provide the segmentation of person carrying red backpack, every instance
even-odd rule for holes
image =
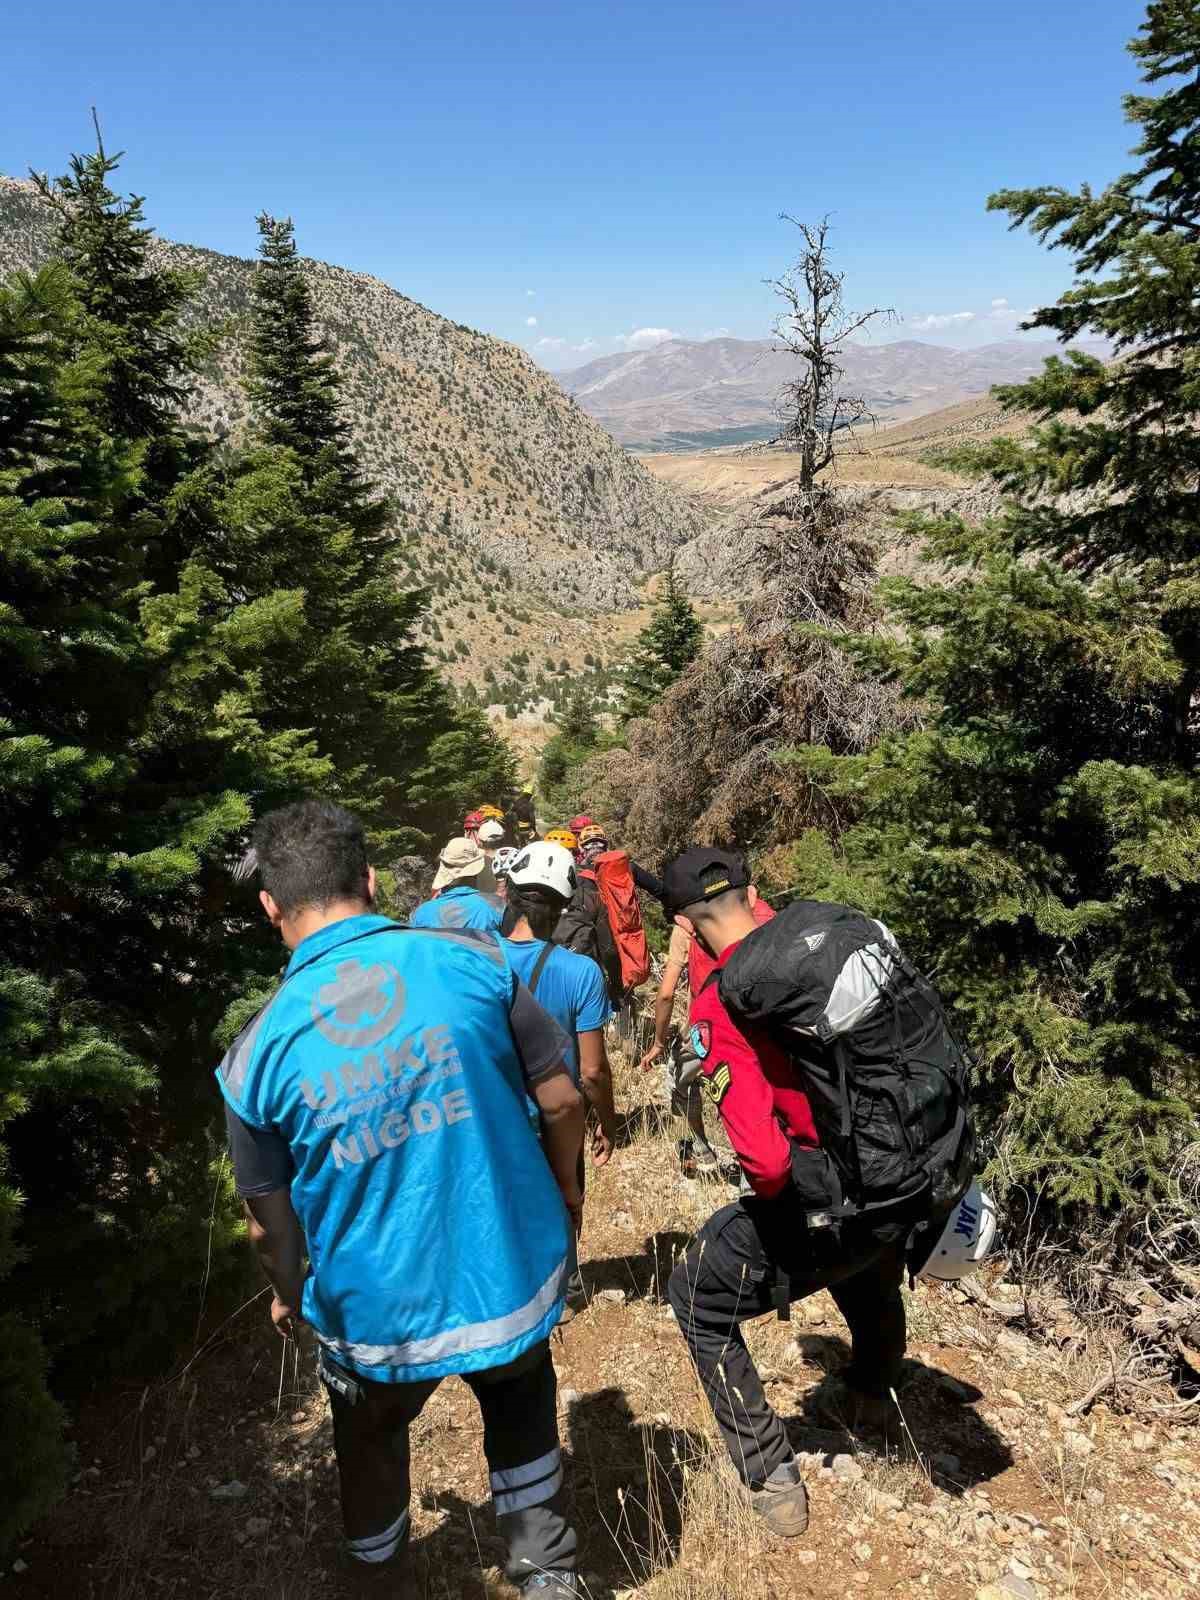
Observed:
[[[580,871],[594,877],[608,921],[619,962],[621,995],[625,996],[646,980],[650,972],[650,958],[638,898],[634,867],[627,852],[611,849],[605,828],[592,822],[579,833]]]

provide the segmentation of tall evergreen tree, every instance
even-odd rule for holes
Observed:
[[[465,795],[501,791],[510,780],[509,754],[481,713],[455,705],[414,636],[428,596],[404,587],[403,545],[394,528],[394,507],[364,481],[340,408],[340,380],[317,326],[311,293],[295,248],[292,222],[259,217],[261,263],[256,281],[248,392],[256,431],[266,447],[247,461],[238,496],[270,501],[271,531],[262,556],[276,559],[278,582],[301,593],[307,635],[303,675],[287,687],[290,706],[303,693],[319,744],[334,760],[333,780],[346,802],[365,814],[381,844],[410,848],[422,842],[412,829],[438,833],[450,825]]]
[[[1141,129],[1136,168],[1098,193],[1047,187],[1000,192],[989,203],[1074,257],[1075,285],[1030,323],[1070,339],[1089,329],[1112,342],[1112,360],[1078,353],[1048,362],[1041,376],[1000,392],[1005,406],[1040,418],[1029,438],[1000,441],[990,462],[1008,497],[1002,515],[977,528],[952,517],[917,521],[928,554],[958,570],[954,582],[891,581],[883,587],[897,632],[859,645],[862,660],[899,680],[928,710],[925,728],[853,759],[808,749],[798,757],[859,812],[835,855],[810,838],[801,852],[805,881],[883,913],[953,997],[982,1058],[985,1091],[994,1117],[994,1174],[1065,1215],[1122,1208],[1128,1221],[1171,1186],[1172,1160],[1197,1129],[1200,884],[1200,499],[1200,444],[1195,427],[1200,359],[1200,14],[1190,0],[1158,0],[1131,48],[1161,95],[1129,95],[1126,113]]]
[[[621,718],[626,721],[648,715],[670,686],[697,656],[703,641],[703,628],[687,595],[677,578],[673,560],[668,566],[662,591],[650,622],[639,634],[629,661],[622,675]]]

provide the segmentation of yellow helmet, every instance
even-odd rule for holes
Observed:
[[[556,828],[549,830],[545,836],[545,842],[557,844],[573,853],[577,850],[578,842],[575,834],[566,828]]]
[[[498,807],[491,805],[485,805],[478,808],[478,814],[485,820],[489,818],[502,821],[504,817],[504,812]]]

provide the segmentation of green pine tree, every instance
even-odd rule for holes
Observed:
[[[673,560],[667,568],[665,583],[651,620],[638,636],[630,659],[622,675],[621,717],[623,721],[648,715],[670,686],[699,653],[703,640],[703,628],[686,593],[678,581]]]
[[[1127,116],[1141,128],[1137,167],[1098,193],[1050,188],[1004,191],[989,203],[1074,257],[1075,285],[1031,322],[1066,339],[1091,330],[1112,342],[1113,360],[1077,353],[1049,361],[1040,377],[1001,392],[1005,407],[1039,416],[1029,438],[1000,441],[989,464],[1008,495],[1002,515],[977,528],[953,516],[917,521],[928,554],[958,570],[943,584],[894,579],[882,587],[897,631],[859,644],[860,659],[899,681],[927,710],[922,731],[886,740],[868,756],[836,758],[810,747],[796,756],[858,815],[835,851],[809,836],[793,863],[807,889],[851,899],[883,915],[953,1000],[979,1055],[993,1139],[993,1176],[1064,1218],[1124,1210],[1126,1223],[1170,1188],[1173,1160],[1197,1131],[1197,926],[1200,919],[1200,714],[1200,447],[1195,427],[1200,354],[1200,172],[1196,164],[1200,15],[1190,0],[1153,3],[1132,50],[1162,94],[1128,96]]]
[[[380,849],[417,849],[452,826],[475,793],[493,792],[509,780],[509,754],[480,711],[455,705],[415,637],[428,602],[426,592],[406,588],[405,547],[394,528],[394,507],[364,480],[341,413],[340,379],[318,331],[312,297],[295,248],[292,222],[259,217],[261,265],[256,279],[248,393],[262,449],[246,458],[225,519],[256,531],[257,560],[272,568],[271,580],[296,594],[304,616],[303,659],[283,691],[288,716],[302,700],[318,744],[334,760],[330,783],[372,825]]]

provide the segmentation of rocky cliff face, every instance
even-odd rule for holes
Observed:
[[[534,644],[546,634],[545,616],[632,608],[642,576],[662,568],[672,549],[703,532],[709,517],[690,497],[656,481],[519,349],[436,315],[374,278],[323,263],[306,261],[318,313],[344,378],[345,402],[366,472],[396,498],[398,536],[406,538],[412,575],[433,588],[433,610],[451,639],[464,638],[471,652],[480,649],[480,629],[459,626],[464,600],[504,609],[509,591],[522,597],[513,605],[543,619],[532,630],[517,617],[505,637]],[[227,337],[196,398],[194,420],[207,428],[236,435],[246,424],[246,407],[240,384],[253,262],[161,240],[163,259],[203,274],[196,319],[226,325]],[[0,274],[38,264],[50,251],[51,218],[31,185],[0,177]],[[512,575],[479,570],[481,557]]]

